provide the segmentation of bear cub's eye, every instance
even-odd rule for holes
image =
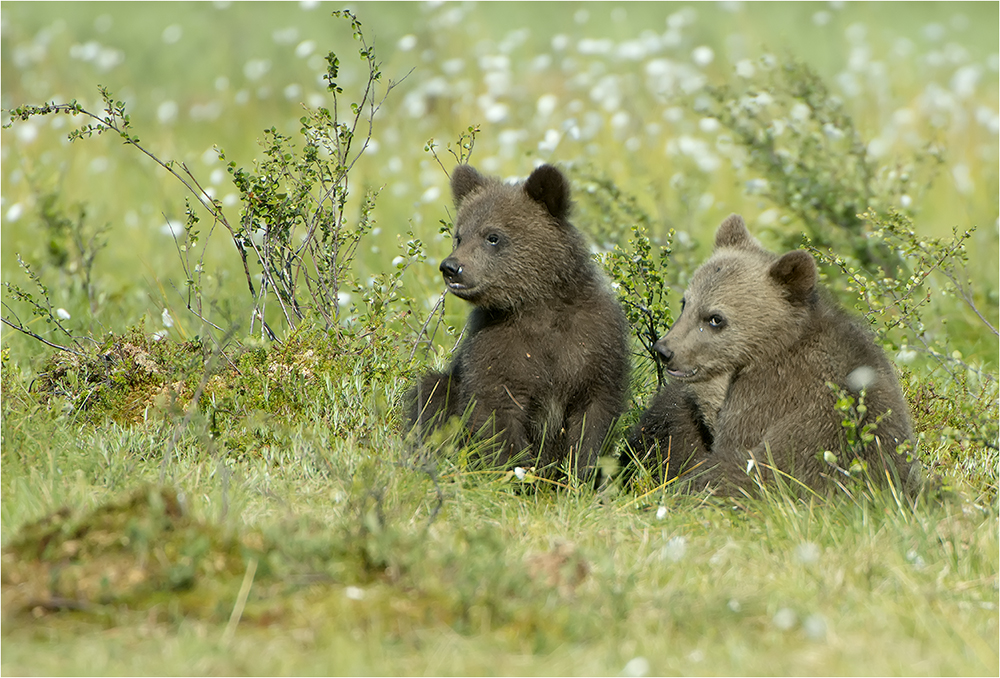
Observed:
[[[486,237],[486,242],[491,245],[495,245],[499,244],[500,240],[500,236],[494,233],[490,234]]]
[[[707,322],[710,327],[714,329],[721,329],[725,326],[727,322],[725,318],[719,314],[712,314],[707,318]]]

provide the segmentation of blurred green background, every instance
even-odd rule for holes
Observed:
[[[76,100],[95,113],[102,108],[96,85],[104,85],[127,104],[135,131],[148,149],[164,160],[184,161],[238,219],[237,195],[212,146],[244,166],[260,155],[256,141],[267,126],[297,136],[303,106],[330,105],[322,79],[327,51],[340,56],[345,102],[357,93],[362,67],[348,24],[329,15],[345,6],[355,11],[382,62],[383,77],[396,82],[375,122],[374,141],[353,175],[355,199],[365,187],[382,188],[375,214],[379,227],[357,258],[360,277],[388,269],[408,228],[428,246],[429,262],[409,271],[407,286],[430,306],[441,289],[436,263],[451,247],[438,222],[449,217],[448,178],[424,147],[433,138],[446,167],[452,160],[446,150],[469,125],[481,125],[471,162],[482,170],[506,177],[523,177],[540,161],[599,168],[635,197],[654,218],[657,233],[673,227],[706,250],[710,235],[725,215],[739,211],[762,237],[784,214],[747,188],[753,176],[732,163],[724,131],[702,120],[690,104],[704,85],[739,81],[736,74],[765,55],[805,60],[844,101],[880,163],[908,157],[930,142],[942,147],[946,160],[930,191],[910,207],[919,233],[937,236],[976,226],[970,250],[977,302],[996,318],[998,181],[998,7],[996,3],[353,3],[4,3],[2,9],[2,107]],[[178,255],[168,232],[183,221],[185,189],[146,158],[111,137],[67,143],[74,119],[49,115],[2,131],[2,267],[4,280],[25,283],[17,255],[46,275],[49,247],[40,214],[47,195],[71,214],[81,203],[92,226],[108,225],[108,244],[95,259],[95,287],[101,295],[95,322],[88,317],[86,299],[48,272],[54,302],[83,330],[121,329],[145,316],[152,331],[166,307],[179,322],[168,331],[183,336],[186,330]],[[216,232],[207,256],[208,293],[223,301],[232,292],[233,315],[248,312],[238,258],[226,233]],[[995,343],[968,336],[961,347],[978,360],[996,364]],[[20,360],[43,347],[3,328],[3,341]],[[457,300],[448,300],[448,314],[457,320],[467,311]]]

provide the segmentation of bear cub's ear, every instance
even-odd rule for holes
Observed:
[[[817,268],[813,257],[807,252],[801,249],[786,253],[770,266],[769,275],[784,291],[787,299],[794,304],[805,303],[812,295],[817,282]]]
[[[487,184],[487,179],[471,166],[467,164],[461,164],[456,167],[451,176],[450,183],[456,208],[460,207],[463,200],[466,196],[474,190]]]
[[[569,182],[557,168],[549,164],[544,164],[535,169],[524,184],[524,190],[531,199],[544,205],[550,214],[557,219],[562,220],[567,218],[571,207]]]
[[[715,249],[726,247],[748,249],[754,248],[759,246],[747,229],[744,221],[740,215],[732,214],[721,224],[717,231],[715,239]]]

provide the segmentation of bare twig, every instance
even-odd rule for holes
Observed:
[[[50,347],[79,356],[83,356],[83,353],[62,345],[56,344],[47,340],[43,337],[27,329],[19,320],[17,324],[12,323],[7,317],[1,317],[0,321],[7,325],[13,329],[33,338]],[[9,309],[6,303],[2,304]]]

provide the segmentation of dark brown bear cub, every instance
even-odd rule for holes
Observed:
[[[539,166],[522,185],[509,185],[482,175],[469,165],[458,165],[450,180],[457,212],[452,254],[439,265],[449,292],[474,304],[463,339],[447,373],[427,373],[409,395],[408,419],[421,435],[471,407],[468,427],[483,439],[495,437],[494,462],[546,468],[570,461],[577,477],[592,474],[609,430],[623,409],[628,377],[627,326],[620,308],[602,273],[592,260],[585,239],[569,221],[570,199],[568,180],[552,165]]]
[[[672,381],[654,399],[629,437],[629,445],[644,463],[659,459],[667,478],[683,474],[696,490],[709,486],[728,494],[751,488],[757,473],[766,480],[778,470],[811,487],[821,487],[827,478],[837,478],[857,460],[876,478],[885,478],[887,473],[911,489],[919,482],[919,464],[896,450],[898,445],[913,438],[908,410],[893,368],[868,331],[819,293],[815,261],[801,249],[779,256],[766,251],[750,236],[741,217],[732,215],[718,228],[713,256],[695,272],[683,299],[681,316],[655,346]],[[877,422],[871,442],[847,452],[843,411],[837,410],[837,388],[859,401],[863,391],[866,411],[853,413],[861,419],[857,429]]]

